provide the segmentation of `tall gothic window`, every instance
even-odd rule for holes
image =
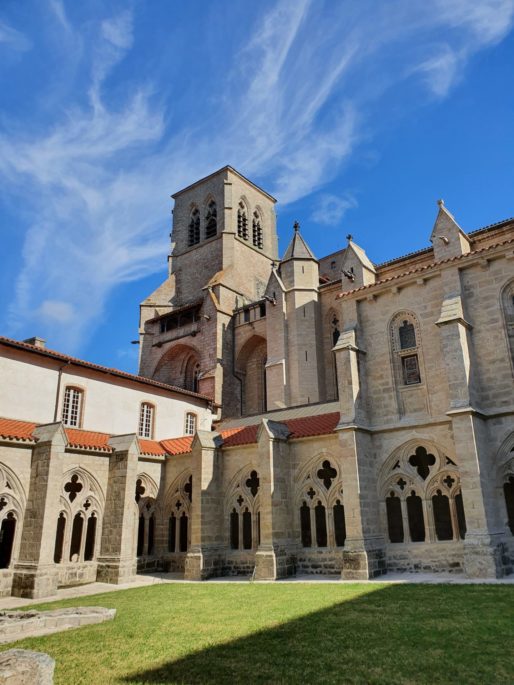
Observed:
[[[188,230],[188,246],[192,246],[198,244],[200,241],[200,213],[197,208],[193,208],[191,212],[190,220]]]
[[[83,391],[79,388],[68,386],[65,389],[62,412],[62,421],[66,426],[73,427],[80,427],[81,421],[83,398]]]
[[[237,233],[239,237],[247,241],[249,239],[248,222],[247,212],[246,207],[243,201],[241,200],[238,205],[237,220]]]
[[[151,403],[143,402],[140,407],[139,428],[138,433],[139,437],[150,439],[153,437],[154,409],[154,407]]]
[[[16,526],[16,520],[15,515],[11,510],[2,521],[0,527],[0,569],[8,568],[11,563],[13,549],[14,545]]]
[[[260,518],[258,493],[260,488],[260,481],[257,471],[252,470],[248,472],[244,472],[241,478],[235,483],[226,500],[225,509],[228,521],[228,539],[229,545],[232,550],[254,550],[260,543]]]
[[[217,232],[217,209],[216,204],[214,200],[210,200],[208,204],[206,213],[205,218],[205,235],[206,239],[211,238],[215,236]]]
[[[66,511],[60,511],[56,523],[53,560],[57,564],[64,562],[81,563],[95,560],[97,533],[101,521],[103,506],[103,498],[98,484],[90,474],[81,469],[64,475],[60,496],[61,500],[66,500]],[[72,529],[67,533],[68,526]]]
[[[344,512],[342,484],[338,471],[331,460],[325,459],[320,463],[315,463],[301,476],[301,484],[297,493],[297,500],[299,504],[299,517],[301,542],[303,547],[331,548],[344,546],[346,537],[345,512]]]
[[[407,312],[403,312],[395,316],[390,325],[390,334],[394,368],[397,386],[410,386],[422,383],[420,357],[420,346],[419,333],[417,321],[413,314]]]
[[[514,371],[514,279],[504,287],[502,293],[502,306],[507,338],[513,373]]]
[[[255,210],[253,214],[252,227],[252,237],[253,245],[261,249],[263,248],[263,233],[261,219],[257,210]]]
[[[429,542],[464,539],[466,532],[466,524],[458,468],[450,458],[433,449],[420,445],[414,447],[407,445],[388,459],[382,470],[381,479],[383,483],[384,509],[389,541],[393,543],[414,542]]]
[[[170,488],[166,506],[168,513],[168,552],[174,554],[187,552],[190,542],[190,521],[193,490],[193,484],[192,475],[181,475],[178,480],[174,482]]]
[[[508,479],[503,485],[504,496],[507,514],[507,524],[513,536],[514,534],[514,475],[510,475]]]

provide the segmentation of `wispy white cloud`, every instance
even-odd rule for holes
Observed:
[[[4,22],[0,21],[0,46],[2,45],[12,50],[19,52],[24,52],[31,49],[32,44],[31,42],[26,35],[10,26]]]
[[[333,226],[338,226],[348,210],[358,207],[357,199],[351,194],[347,192],[340,196],[329,194],[321,194],[318,199],[314,210],[311,215],[311,219],[318,224]]]
[[[373,113],[380,111],[382,93],[415,80],[441,99],[449,94],[475,52],[500,41],[512,27],[514,0],[449,0],[415,1],[319,3],[306,0],[280,0],[243,34],[251,36],[232,56],[233,70],[222,69],[214,88],[226,96],[198,117],[171,129],[167,124],[173,114],[173,101],[154,97],[159,85],[138,78],[124,91],[132,94],[114,102],[105,96],[110,79],[134,46],[133,14],[129,11],[98,19],[92,39],[84,42],[80,56],[90,80],[80,88],[90,96],[86,103],[79,96],[43,135],[29,134],[14,127],[0,138],[0,179],[5,189],[23,196],[34,219],[26,234],[23,261],[10,314],[10,331],[13,335],[27,321],[38,321],[44,335],[69,351],[78,351],[102,316],[106,300],[117,285],[146,276],[162,266],[167,248],[168,193],[228,162],[257,179],[265,178],[281,203],[293,202],[323,187],[351,157],[362,138],[373,132]],[[319,223],[337,223],[356,203],[352,195],[323,195],[312,217]],[[60,0],[48,0],[65,33],[79,37]]]

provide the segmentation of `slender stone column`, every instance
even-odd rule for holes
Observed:
[[[289,431],[286,425],[263,418],[257,435],[259,456],[260,500],[260,515],[261,541],[256,555],[255,578],[259,580],[272,580],[293,574],[291,530],[293,529],[289,490],[290,472],[289,447],[287,443]]]
[[[201,580],[221,574],[224,556],[222,530],[222,508],[220,471],[221,467],[221,457],[219,449],[222,443],[221,437],[216,432],[197,431],[192,446],[192,482],[193,486],[191,508],[191,546],[186,556],[185,565],[185,578],[189,580]]]
[[[34,598],[50,596],[56,593],[58,582],[58,568],[53,561],[57,521],[59,510],[59,495],[63,471],[63,457],[67,441],[66,435],[60,422],[36,427],[34,435],[38,442],[33,449],[28,499],[24,518],[19,557],[14,569],[12,593],[16,596]]]
[[[136,573],[137,564],[136,553],[136,543],[138,519],[138,512],[135,500],[135,491],[138,468],[139,444],[135,434],[113,436],[108,443],[115,450],[109,459],[109,474],[104,515],[102,528],[101,549],[98,561],[97,581],[118,584],[130,581]]]
[[[337,365],[341,418],[338,426],[344,496],[345,518],[347,535],[343,552],[342,578],[347,579],[363,580],[385,573],[386,565],[383,535],[380,531],[379,508],[377,498],[376,467],[374,463],[372,451],[372,439],[367,426],[367,416],[365,396],[365,380],[364,363],[359,364],[358,356],[365,353],[356,345],[356,325],[342,333],[334,349]]]
[[[443,287],[445,291],[440,317],[436,323],[440,330],[442,351],[448,380],[450,403],[448,414],[452,420],[455,448],[460,470],[462,492],[467,528],[464,544],[464,567],[469,578],[498,577],[503,575],[501,545],[502,532],[494,488],[495,483],[493,457],[490,453],[487,423],[482,417],[478,408],[480,389],[474,375],[475,363],[470,334],[472,326],[466,319],[458,269],[451,268],[443,272]]]

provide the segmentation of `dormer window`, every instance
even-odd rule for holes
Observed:
[[[149,403],[143,402],[140,407],[139,428],[138,435],[143,438],[152,439],[153,437],[154,411],[154,406]]]
[[[210,200],[208,204],[205,218],[206,226],[205,231],[205,235],[206,239],[211,238],[215,236],[217,232],[217,211],[216,204],[214,200]]]
[[[191,213],[189,225],[188,236],[188,246],[192,246],[200,242],[200,214],[197,208],[194,208]]]
[[[62,411],[62,421],[65,426],[74,427],[80,427],[81,423],[81,419],[83,402],[83,390],[77,387],[67,386],[65,390]]]

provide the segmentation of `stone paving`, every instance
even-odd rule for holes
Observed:
[[[330,583],[345,584],[358,582],[365,584],[389,583],[393,584],[411,583],[434,584],[491,584],[514,585],[514,575],[499,579],[469,579],[462,575],[451,574],[405,573],[390,573],[373,580],[361,581],[345,581],[336,576],[310,575],[300,575],[275,581],[252,581],[250,577],[236,576],[213,578],[206,581],[188,581],[183,579],[182,574],[176,573],[156,573],[139,574],[134,577],[133,581],[117,585],[97,582],[80,586],[59,589],[56,594],[43,600],[37,600],[12,597],[6,597],[0,598],[0,611],[35,605],[49,602],[141,587],[165,583],[205,582],[210,583],[247,583],[251,582],[264,583]]]

